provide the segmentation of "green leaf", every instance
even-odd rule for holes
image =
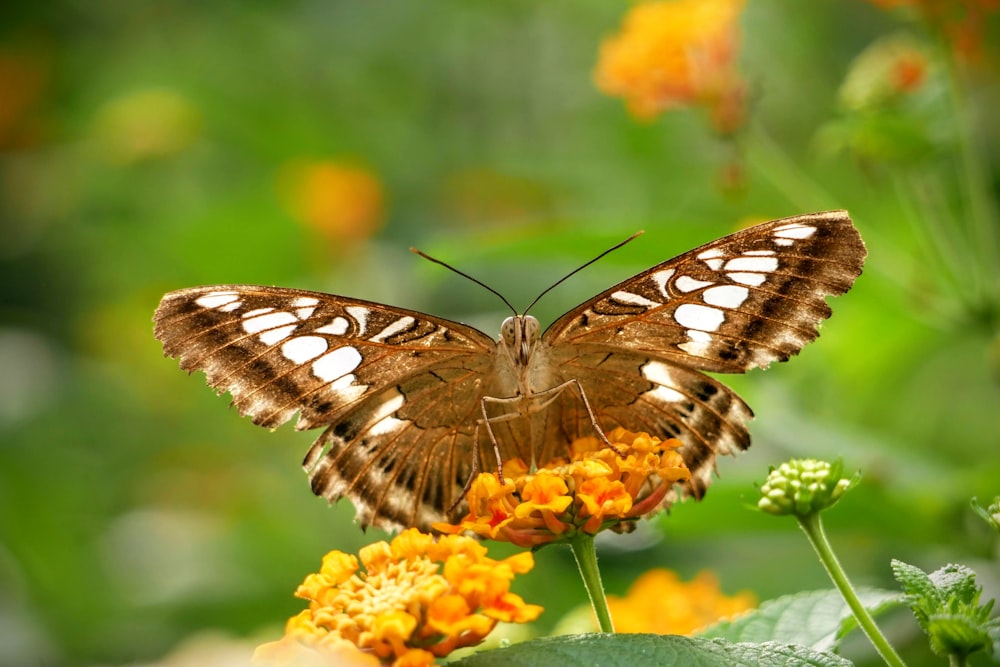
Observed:
[[[992,650],[992,640],[986,626],[976,622],[964,615],[942,614],[930,616],[928,624],[928,631],[931,647],[935,654],[943,656],[954,655],[965,656],[981,650]]]
[[[950,601],[954,600],[966,605],[976,605],[978,602],[980,590],[976,585],[976,575],[974,571],[967,567],[955,564],[949,564],[929,574],[929,578],[938,590],[940,599]]]
[[[850,667],[850,662],[836,655],[813,651],[801,646],[769,642],[761,644],[741,643],[730,643],[723,640],[651,634],[585,634],[546,638],[514,645],[506,648],[481,652],[451,664],[466,667],[547,667],[551,665],[599,665],[603,667],[635,667],[639,665],[696,665],[700,667],[731,667],[735,665],[751,667]]]
[[[895,577],[902,587],[904,592],[907,596],[907,602],[911,607],[920,625],[926,632],[928,615],[941,609],[942,601],[937,588],[928,575],[919,568],[893,558],[891,565]]]
[[[772,641],[795,643],[819,651],[824,651],[836,648],[840,639],[856,626],[849,609],[837,590],[827,590],[806,592],[785,596],[762,603],[759,608],[741,615],[731,620],[721,622],[700,632],[698,636],[723,638],[729,641],[757,642]],[[862,588],[857,591],[863,605],[875,615],[903,602],[897,592],[878,589]]]

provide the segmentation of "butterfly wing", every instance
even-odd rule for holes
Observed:
[[[232,394],[234,407],[257,424],[274,428],[299,413],[296,429],[327,428],[308,453],[305,462],[315,492],[333,501],[345,495],[355,501],[360,522],[383,527],[428,525],[457,499],[472,467],[474,424],[487,373],[492,369],[496,344],[491,338],[471,327],[412,311],[317,292],[245,285],[221,285],[179,290],[165,295],[154,316],[155,333],[169,356],[179,357],[183,370],[204,370],[210,387]]]
[[[825,297],[846,292],[860,273],[866,253],[862,240],[845,211],[832,211],[775,220],[718,239],[629,278],[562,316],[542,335],[548,366],[561,372],[560,379],[577,379],[605,421],[600,422],[605,429],[618,425],[684,441],[682,452],[693,474],[689,491],[699,497],[709,482],[716,454],[734,454],[750,445],[746,425],[753,413],[733,391],[698,371],[740,373],[789,358],[818,336],[817,325],[831,313]],[[585,433],[589,422],[569,395],[560,398],[556,419],[565,433]]]

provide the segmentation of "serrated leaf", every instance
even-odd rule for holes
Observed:
[[[835,649],[840,641],[855,624],[849,609],[838,591],[832,589],[793,594],[765,602],[757,609],[712,626],[699,633],[699,636],[723,638],[729,641],[758,642],[768,641],[791,642],[820,651]],[[862,588],[857,591],[863,605],[874,615],[901,604],[902,600],[898,593],[882,589]]]
[[[930,608],[939,608],[942,602],[936,586],[927,574],[917,567],[898,560],[893,559],[890,564],[895,577],[907,595],[922,602],[922,606]],[[935,602],[937,604],[929,604]]]
[[[965,566],[954,564],[949,564],[929,574],[929,578],[939,591],[939,599],[945,600],[954,599],[967,605],[974,605],[978,603],[980,590],[976,585],[976,573],[971,569]]]
[[[544,638],[490,651],[485,651],[451,664],[463,667],[548,667],[552,665],[592,665],[596,667],[636,667],[640,665],[693,665],[700,667],[850,667],[852,663],[834,654],[813,651],[801,646],[769,642],[761,644],[743,643],[730,643],[725,640],[649,634],[585,634]]]

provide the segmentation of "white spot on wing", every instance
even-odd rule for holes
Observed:
[[[795,241],[791,239],[783,238],[775,238],[774,243],[781,246],[788,247],[795,245]]]
[[[368,309],[360,306],[349,306],[344,309],[358,324],[359,334],[364,335],[367,324]]]
[[[776,254],[774,250],[752,250],[750,251],[746,251],[742,254],[749,256],[772,256]]]
[[[672,388],[660,385],[649,391],[646,394],[657,400],[670,402],[675,402],[684,400],[685,396],[676,390]]]
[[[747,299],[749,292],[746,287],[735,285],[720,285],[708,289],[702,294],[702,298],[705,303],[711,305],[734,309],[739,307]]]
[[[218,308],[219,311],[224,312],[232,312],[238,309],[242,306],[242,301],[238,300],[225,305]]]
[[[368,339],[373,342],[384,342],[387,338],[408,328],[416,321],[412,316],[405,316],[394,321],[377,334]]]
[[[282,345],[281,351],[284,356],[291,361],[298,364],[302,364],[319,356],[327,350],[328,345],[326,339],[318,336],[298,336],[287,341]]]
[[[277,312],[269,313],[250,318],[244,318],[242,325],[244,330],[248,333],[252,334],[280,327],[298,322],[297,318],[289,312],[278,311]]]
[[[699,259],[706,260],[719,257],[723,257],[725,253],[719,248],[711,248],[701,253],[697,256]]]
[[[705,287],[709,286],[713,284],[711,281],[704,281],[695,279],[689,276],[679,276],[675,282],[676,287],[680,290],[686,293]]]
[[[729,260],[725,265],[725,271],[741,271],[760,272],[764,273],[773,272],[778,269],[778,259],[775,257],[760,257],[742,256]]]
[[[620,303],[622,303],[652,308],[660,306],[661,304],[646,298],[640,295],[625,291],[615,291],[610,298]]]
[[[266,345],[274,345],[291,335],[297,327],[294,324],[281,327],[265,331],[258,336],[259,340]]]
[[[374,435],[379,435],[392,432],[398,429],[406,423],[406,421],[398,419],[392,416],[403,406],[405,399],[402,393],[397,392],[395,396],[378,407],[378,411],[376,414],[377,421],[369,428],[369,432]]]
[[[661,294],[665,297],[670,297],[666,288],[668,280],[674,275],[675,271],[674,269],[665,269],[654,273],[650,276],[657,286]]]
[[[339,316],[333,319],[330,323],[315,330],[318,333],[337,335],[343,335],[349,330],[349,323],[347,319]]]
[[[707,331],[715,331],[723,322],[725,318],[723,311],[717,308],[696,304],[685,303],[679,306],[674,312],[674,318],[677,323],[686,328]]]
[[[304,320],[309,318],[315,310],[315,307],[301,307],[296,310],[296,314],[300,320]]]
[[[736,282],[754,287],[759,286],[765,282],[767,277],[766,274],[749,272],[733,272],[727,274],[730,279]]]
[[[684,396],[679,392],[670,386],[674,383],[671,377],[669,367],[664,363],[657,361],[651,361],[642,366],[642,374],[649,380],[657,385],[654,389],[645,393],[658,400],[672,402],[683,400]]]
[[[217,308],[238,300],[237,292],[227,291],[221,292],[212,292],[196,299],[197,304],[205,308]]]
[[[317,298],[311,297],[299,297],[291,303],[293,308],[299,308],[312,307],[317,306],[319,302]]]
[[[794,223],[786,225],[774,229],[774,236],[787,239],[803,239],[811,237],[816,231],[816,227]]]
[[[313,374],[322,380],[332,382],[354,371],[361,364],[362,356],[355,347],[345,346],[332,350],[313,362]]]

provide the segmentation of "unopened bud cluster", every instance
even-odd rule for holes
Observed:
[[[772,470],[761,488],[761,497],[757,506],[763,511],[778,515],[794,514],[804,516],[820,511],[835,504],[852,483],[851,479],[841,478],[841,465],[839,461],[834,464],[814,459],[793,459]]]

